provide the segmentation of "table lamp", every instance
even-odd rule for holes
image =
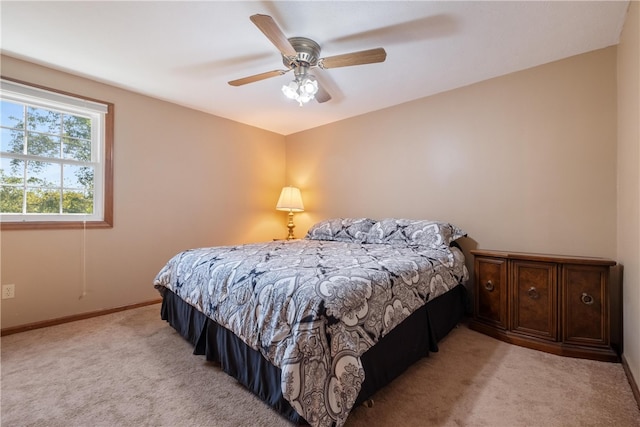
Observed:
[[[304,208],[301,196],[301,192],[298,188],[290,186],[285,186],[282,190],[276,206],[276,210],[284,211],[288,211],[288,233],[287,240],[295,239],[293,232],[295,226],[293,222],[293,212],[303,212]]]

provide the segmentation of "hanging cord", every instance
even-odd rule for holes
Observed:
[[[86,270],[86,233],[87,229],[86,224],[86,220],[83,220],[82,242],[81,247],[82,254],[81,257],[81,275],[82,289],[81,293],[79,297],[80,300],[84,298],[88,293],[87,289]]]

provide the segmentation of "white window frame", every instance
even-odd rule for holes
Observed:
[[[91,161],[84,163],[72,160],[50,158],[22,153],[6,153],[0,152],[0,156],[27,160],[44,161],[61,164],[70,164],[92,166],[94,173],[93,214],[69,213],[0,213],[0,224],[3,229],[38,228],[75,228],[84,227],[88,228],[109,227],[113,226],[112,215],[113,203],[112,182],[113,104],[25,83],[3,77],[0,81],[0,99],[32,107],[90,118],[91,122]],[[64,183],[60,182],[61,190]],[[107,138],[111,139],[107,144]]]

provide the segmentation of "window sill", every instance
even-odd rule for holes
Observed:
[[[45,230],[68,229],[98,229],[113,228],[112,222],[106,221],[86,221],[88,222],[78,221],[59,222],[53,221],[26,221],[22,222],[0,222],[0,230],[4,231],[17,230]]]

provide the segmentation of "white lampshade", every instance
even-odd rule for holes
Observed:
[[[292,81],[287,85],[283,85],[282,87],[282,91],[288,99],[296,99],[298,95],[297,93],[298,87],[298,85],[296,81]]]
[[[318,89],[318,84],[314,76],[310,75],[303,79],[300,83],[299,89],[301,94],[308,95],[312,99],[315,94],[317,93]]]
[[[287,186],[282,189],[279,199],[276,206],[277,210],[293,212],[300,212],[304,211],[304,207],[301,196],[301,193],[299,189],[295,187]]]

